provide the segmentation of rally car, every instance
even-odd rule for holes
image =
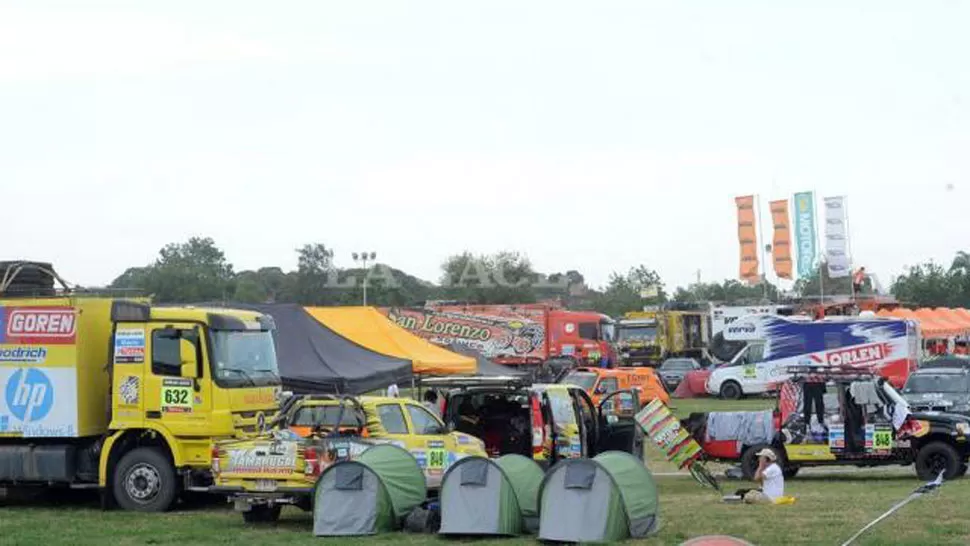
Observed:
[[[229,440],[217,444],[213,451],[213,492],[227,494],[248,523],[266,522],[278,519],[282,505],[289,504],[308,510],[312,509],[312,492],[317,479],[324,469],[335,462],[354,458],[373,444],[392,443],[410,451],[424,471],[429,489],[439,488],[444,471],[457,460],[470,455],[485,455],[484,442],[470,435],[448,431],[440,419],[413,399],[377,397],[300,396],[286,400],[277,417],[264,432],[251,439]]]
[[[886,379],[875,374],[837,368],[795,367],[789,369],[790,379],[782,384],[777,408],[772,412],[713,412],[709,414],[692,414],[684,423],[702,447],[708,459],[741,463],[742,473],[749,478],[754,475],[758,462],[757,452],[766,447],[774,450],[786,476],[793,477],[804,466],[842,465],[869,466],[914,464],[917,476],[923,480],[934,480],[941,472],[947,481],[966,474],[970,458],[970,418],[956,414],[939,412],[913,412],[905,400]],[[804,421],[806,398],[803,387],[806,377],[821,377],[835,388],[823,396],[824,423],[817,423],[814,410],[810,423]],[[752,439],[761,430],[762,439]]]

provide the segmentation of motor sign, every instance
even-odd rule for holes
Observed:
[[[0,309],[2,329],[0,333],[0,343],[29,345],[34,344],[74,344],[76,337],[76,317],[75,310],[70,307],[8,307]]]

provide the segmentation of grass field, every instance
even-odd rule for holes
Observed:
[[[688,538],[706,534],[727,534],[742,537],[757,545],[796,544],[838,544],[911,492],[919,484],[911,468],[894,467],[870,470],[822,469],[806,471],[786,483],[788,493],[798,497],[793,506],[752,506],[723,504],[716,493],[702,488],[688,477],[666,475],[676,469],[657,461],[659,454],[651,451],[647,456],[651,469],[658,474],[661,508],[661,530],[656,537],[635,543],[657,545],[676,545]],[[100,511],[94,498],[73,494],[68,498],[17,503],[0,508],[0,543],[4,546],[50,544],[169,544],[176,545],[249,543],[269,546],[276,544],[415,544],[452,542],[425,535],[391,534],[361,539],[318,539],[311,536],[312,517],[297,510],[287,510],[277,526],[262,528],[245,527],[240,516],[222,505],[188,509],[158,515]],[[970,544],[970,478],[945,484],[940,492],[918,499],[863,537],[859,544],[878,545]],[[732,403],[706,401],[678,400],[675,405],[678,415],[709,409],[754,409],[771,404],[759,399]],[[536,544],[533,539],[475,540],[478,546]],[[725,481],[726,490],[748,486],[743,482]]]

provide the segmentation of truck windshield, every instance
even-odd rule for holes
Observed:
[[[654,341],[656,338],[656,326],[645,326],[629,327],[625,326],[618,330],[618,341]]]
[[[270,331],[212,331],[214,374],[217,381],[223,385],[234,387],[280,385],[280,380],[274,342]]]
[[[906,383],[902,393],[907,394],[938,393],[966,393],[970,392],[970,376],[966,375],[948,374],[912,374]]]
[[[603,321],[601,323],[602,339],[603,341],[612,342],[616,339],[616,328],[614,322],[609,322]]]
[[[561,382],[565,384],[569,384],[577,386],[587,391],[591,390],[596,382],[597,376],[596,374],[588,372],[570,372]]]

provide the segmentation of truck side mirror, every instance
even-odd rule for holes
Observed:
[[[180,347],[180,373],[181,377],[190,378],[194,379],[198,377],[198,365],[196,347],[193,342],[182,337],[179,341]]]

